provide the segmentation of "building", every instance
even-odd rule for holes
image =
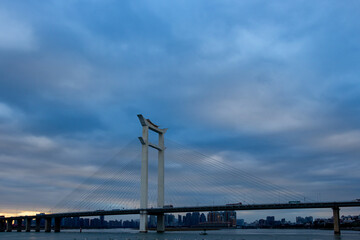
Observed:
[[[151,228],[155,228],[157,225],[157,221],[155,220],[157,220],[155,215],[150,215],[149,220],[148,226]]]
[[[205,223],[206,221],[206,217],[204,213],[201,213],[200,217],[200,221],[198,222],[202,223]]]
[[[236,225],[240,227],[244,226],[245,222],[244,219],[237,219],[236,221]]]
[[[234,211],[226,211],[222,212],[212,211],[213,212],[209,212],[207,216],[207,224],[215,227],[215,226],[222,227],[236,227],[236,212]]]
[[[182,226],[182,222],[183,224],[182,220],[182,216],[180,215],[178,215],[178,226]]]
[[[273,216],[267,216],[266,221],[266,225],[269,226],[274,226],[275,224],[275,217]]]
[[[105,227],[104,216],[105,215],[101,215],[100,218],[100,227]]]
[[[225,222],[229,224],[229,227],[235,227],[236,225],[236,212],[234,211],[225,211],[224,213],[223,211],[224,218],[223,216],[224,222]]]

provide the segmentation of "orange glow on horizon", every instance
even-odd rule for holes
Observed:
[[[43,212],[33,211],[29,211],[25,210],[23,211],[16,210],[12,210],[8,212],[0,212],[0,216],[10,217],[21,216],[30,216],[35,215]]]

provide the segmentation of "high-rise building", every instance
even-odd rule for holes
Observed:
[[[200,218],[200,223],[205,223],[206,221],[206,217],[204,213],[201,213]]]
[[[165,214],[165,219],[164,217],[165,221],[165,226],[175,226],[175,216],[172,214]]]
[[[193,212],[191,216],[191,226],[195,226],[199,224],[200,218],[200,213],[198,212]]]
[[[191,218],[192,214],[191,213],[187,213],[185,217],[184,225],[189,227],[190,225],[191,227]]]
[[[224,213],[223,211],[223,216],[224,222],[228,223],[231,226],[236,226],[236,211],[225,211]]]
[[[267,216],[266,221],[267,225],[270,226],[274,226],[275,224],[275,217],[273,216]]]
[[[182,226],[182,216],[180,215],[178,215],[178,226]]]
[[[90,219],[86,218],[85,217],[83,223],[84,221],[84,225],[82,225],[86,228],[88,228],[90,225]]]
[[[217,223],[222,223],[224,222],[224,218],[223,213],[215,211],[211,212],[209,212],[207,217],[208,221],[208,222]]]
[[[105,227],[104,220],[104,215],[101,215],[100,218],[100,227]]]
[[[314,223],[313,222],[313,217],[312,216],[309,216],[305,217],[304,221],[305,219],[305,224],[309,223],[310,224]]]
[[[151,228],[155,228],[157,224],[156,221],[156,216],[154,215],[150,215],[149,220],[149,227]]]
[[[304,224],[305,223],[305,219],[302,217],[298,216],[297,218],[296,216],[296,224]]]
[[[96,218],[92,219],[90,221],[90,227],[97,228],[101,227],[100,226],[100,219]]]
[[[236,227],[236,211],[226,211],[222,212],[212,211],[207,214],[207,224],[210,224],[211,226],[230,227]]]
[[[79,220],[79,225],[82,229],[84,226],[84,220],[85,219],[81,218]]]

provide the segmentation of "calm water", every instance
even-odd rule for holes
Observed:
[[[150,232],[146,234],[141,234],[133,230],[128,230],[116,229],[114,230],[86,230],[82,233],[71,231],[63,231],[60,233],[37,233],[33,232],[29,233],[23,232],[22,233],[14,232],[8,233],[4,232],[0,233],[0,239],[27,240],[151,240],[187,240],[191,239],[206,240],[224,239],[245,240],[253,240],[257,239],[264,240],[326,240],[360,240],[360,232],[352,231],[342,231],[342,236],[334,236],[332,231],[322,230],[284,230],[262,229],[249,229],[245,230],[239,229],[228,230],[208,231],[208,235],[205,236],[199,235],[200,231],[196,232],[167,232],[163,234],[158,234],[154,232]]]

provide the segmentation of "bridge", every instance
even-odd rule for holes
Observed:
[[[23,224],[25,221],[25,231],[31,232],[31,224],[34,219],[36,220],[35,232],[40,232],[40,223],[43,218],[45,221],[45,232],[51,232],[52,228],[52,222],[54,222],[53,227],[54,232],[60,232],[62,219],[68,217],[108,216],[113,215],[127,215],[140,214],[140,232],[146,233],[148,229],[148,215],[157,215],[157,232],[165,232],[164,213],[171,213],[199,212],[216,211],[241,211],[260,210],[283,209],[318,209],[325,208],[332,209],[334,222],[334,234],[340,234],[340,208],[353,207],[360,207],[360,201],[324,202],[311,202],[289,201],[288,203],[254,204],[229,204],[215,205],[193,206],[179,206],[165,205],[165,188],[164,173],[165,169],[164,152],[165,152],[164,135],[168,129],[161,129],[149,120],[144,118],[142,115],[138,115],[142,128],[142,135],[139,139],[142,146],[141,169],[140,208],[121,209],[86,211],[75,211],[52,213],[40,214],[25,216],[0,217],[0,232],[6,231],[10,233],[13,229],[13,222],[16,221],[17,225],[17,231],[21,233]],[[157,207],[148,207],[148,180],[149,146],[158,151],[157,202]],[[149,136],[149,130],[158,134],[158,144],[150,143]],[[284,189],[280,191],[286,192]]]

